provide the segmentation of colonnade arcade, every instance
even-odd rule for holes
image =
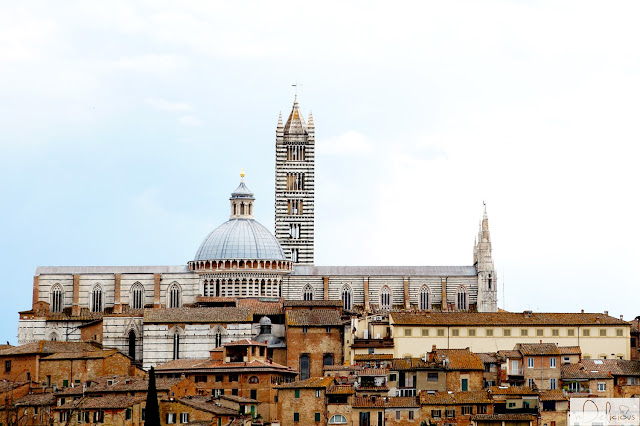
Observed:
[[[248,297],[281,297],[282,277],[275,274],[253,274],[249,275],[229,274],[208,274],[200,276],[202,295],[206,297],[229,297],[233,296]]]
[[[188,262],[189,270],[194,271],[216,270],[257,269],[276,270],[293,271],[293,263],[287,260],[249,260],[239,259],[237,260],[206,260],[192,261]]]

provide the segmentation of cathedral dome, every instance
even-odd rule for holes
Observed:
[[[218,227],[206,237],[200,246],[195,256],[194,261],[208,260],[245,259],[270,260],[287,260],[277,239],[262,225],[253,219],[244,218],[232,219]]]

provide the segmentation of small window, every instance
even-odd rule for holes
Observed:
[[[400,420],[401,416],[401,413],[398,409],[396,412],[396,420]]]
[[[623,329],[616,329],[616,336],[618,337],[622,337],[623,335]]]
[[[232,389],[231,392],[232,395],[237,396],[239,395],[239,391],[236,387],[236,389]]]
[[[412,329],[410,328],[405,328],[404,331],[404,336],[411,336],[412,334]]]
[[[219,374],[218,374],[216,375],[215,376],[215,382],[222,382],[223,380],[223,375]]]
[[[468,331],[468,335],[471,337],[475,337],[476,335],[476,329],[469,329]]]
[[[328,333],[331,333],[331,327],[329,326],[327,326],[325,330],[327,334]]]
[[[511,329],[503,329],[503,336],[507,336],[505,337],[511,336]]]
[[[206,383],[207,381],[207,376],[205,375],[196,375],[194,378],[195,383]]]
[[[166,418],[166,423],[169,424],[175,424],[176,422],[176,413],[167,413]]]
[[[127,408],[125,412],[125,419],[127,420],[131,420],[132,416],[132,410],[131,408]],[[104,412],[100,412],[100,414],[103,418],[104,415]]]
[[[607,330],[605,329],[600,329],[599,331],[599,335],[600,337],[604,337],[607,336]]]
[[[321,413],[317,412],[315,412],[314,417],[314,421],[316,422],[320,422],[321,420]]]
[[[424,336],[422,337],[429,336],[429,329],[422,329],[421,331],[421,335]]]
[[[555,368],[556,366],[556,359],[555,357],[551,357],[550,360],[550,366],[551,368]]]
[[[473,413],[473,406],[462,406],[462,414],[465,415],[472,415]]]
[[[237,382],[238,380],[238,374],[231,374],[229,377],[229,382]]]
[[[302,332],[306,334],[307,332],[308,334],[308,328],[307,326],[303,326],[302,331]]]
[[[583,336],[590,336],[590,329],[583,329]]]
[[[600,392],[606,391],[606,383],[602,382],[599,382],[597,385],[597,390]]]
[[[248,383],[253,384],[258,384],[259,382],[259,378],[256,376],[252,376],[248,379]]]
[[[520,331],[520,335],[523,336],[528,336],[528,329],[521,329]]]
[[[550,381],[550,390],[556,390],[557,388],[557,383],[555,378],[551,378]]]
[[[446,414],[445,412],[447,418],[451,418],[455,417],[455,410],[446,410]]]
[[[559,329],[552,329],[552,336],[556,337],[559,336]]]
[[[440,418],[441,416],[441,410],[431,410],[431,417],[434,418]]]
[[[437,382],[439,378],[439,373],[435,372],[431,372],[427,373],[427,381],[430,382]]]
[[[455,337],[459,336],[459,329],[452,329],[451,331],[451,335]]]
[[[492,329],[486,329],[486,336],[490,337],[494,336],[494,330]]]
[[[575,336],[575,329],[567,329],[567,336]]]
[[[7,373],[11,372],[11,360],[5,360],[5,372]]]
[[[528,381],[528,386],[531,388],[533,388],[535,383],[535,380],[531,378],[529,378]]]
[[[539,336],[544,336],[544,329],[536,329],[536,336],[541,337]]]
[[[316,398],[320,398],[322,395],[321,389],[316,389]]]
[[[298,422],[300,421],[300,417],[299,413],[295,412],[294,413],[293,418],[294,422]]]
[[[529,357],[527,360],[528,368],[533,368],[534,366],[534,359],[533,357]]]
[[[395,373],[391,373],[389,376],[389,381],[391,382],[395,382],[397,380],[396,375]]]
[[[250,398],[254,400],[257,400],[257,390],[255,389],[251,389],[250,392]]]
[[[300,398],[300,389],[295,389],[294,394],[295,398]]]
[[[180,413],[180,423],[184,424],[189,422],[189,413],[183,412],[184,413]]]
[[[414,413],[413,411],[409,411],[408,415],[409,419],[409,420],[413,420],[414,418]]]
[[[443,337],[445,334],[445,330],[443,329],[437,329],[437,336],[439,337]]]

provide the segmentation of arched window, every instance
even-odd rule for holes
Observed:
[[[142,284],[136,281],[131,288],[130,293],[130,307],[133,309],[140,309],[144,308],[144,288]]]
[[[173,336],[173,358],[174,360],[179,359],[179,353],[180,337],[179,333],[176,331]]]
[[[181,293],[179,285],[176,283],[172,283],[169,288],[168,293],[169,298],[168,303],[168,307],[171,308],[178,308],[182,305],[180,299]]]
[[[50,312],[62,312],[64,308],[64,292],[60,284],[56,283],[51,289],[50,300]]]
[[[328,423],[331,424],[346,424],[347,422],[347,420],[345,416],[338,414],[336,414],[330,418]]]
[[[429,290],[427,286],[426,285],[421,287],[419,295],[419,309],[423,310],[427,310],[430,309]]]
[[[303,300],[308,301],[314,300],[313,299],[313,288],[310,286],[312,285],[306,284],[303,290]]]
[[[385,286],[381,289],[380,296],[380,305],[381,309],[385,309],[386,310],[390,309],[390,291],[389,287]]]
[[[91,302],[91,312],[101,312],[103,309],[103,296],[102,287],[98,284],[96,284],[93,289],[92,293]]]
[[[297,248],[293,248],[291,251],[291,261],[294,262],[298,262],[298,250]]]
[[[52,332],[49,337],[49,340],[52,341],[58,341],[59,339],[58,334],[56,332]]]
[[[323,355],[323,366],[330,366],[334,364],[334,358],[333,354],[328,353]]]
[[[351,310],[353,306],[352,303],[352,290],[350,286],[346,285],[345,285],[342,290],[342,296],[343,308],[347,310]]]
[[[468,304],[466,288],[464,286],[460,286],[458,289],[457,294],[457,308],[460,310],[467,310],[468,308]]]
[[[309,355],[305,354],[299,356],[299,369],[300,373],[299,380],[305,380],[309,378],[310,376],[310,359]]]
[[[136,345],[136,335],[134,331],[130,330],[128,334],[128,354],[131,359],[135,361]]]
[[[259,382],[259,378],[256,376],[252,376],[248,378],[248,383],[253,384],[258,384]]]

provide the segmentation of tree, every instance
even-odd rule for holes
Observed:
[[[155,372],[152,366],[149,372],[149,381],[145,412],[145,426],[160,426],[160,416],[157,395]]]

